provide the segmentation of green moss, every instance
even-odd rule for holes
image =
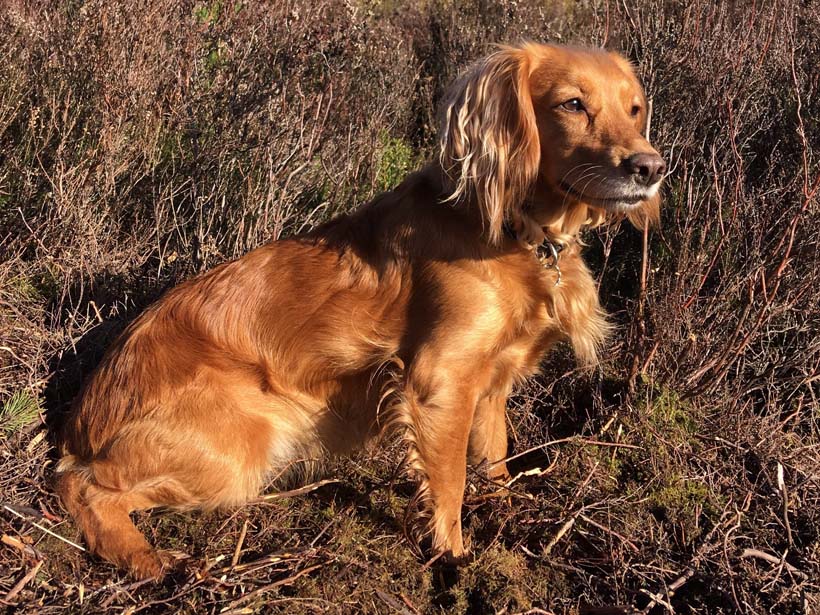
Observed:
[[[698,431],[698,424],[696,420],[695,410],[688,401],[681,399],[680,395],[674,390],[664,386],[654,387],[647,385],[650,389],[642,398],[638,406],[639,416],[645,419],[655,432],[661,434],[674,442],[689,443],[694,443],[693,437]],[[652,436],[652,431],[643,429],[641,435],[647,437]],[[639,429],[641,425],[636,425]]]
[[[37,288],[29,277],[20,276],[12,279],[9,284],[13,294],[22,300],[41,301],[44,299]]]
[[[224,41],[220,40],[214,42],[209,46],[204,58],[204,64],[205,72],[209,77],[208,85],[213,86],[213,78],[219,70],[228,64],[229,50],[228,44]]]
[[[381,148],[376,175],[376,189],[381,192],[395,188],[417,165],[419,156],[407,142],[400,138],[393,138],[383,134],[380,139],[381,143]]]
[[[705,485],[696,481],[683,479],[675,477],[672,483],[660,489],[652,494],[649,501],[655,506],[664,508],[670,511],[676,511],[686,513],[691,513],[696,505],[705,503],[708,498],[709,492]]]
[[[474,612],[479,605],[484,608],[490,607],[496,612],[505,610],[516,611],[529,609],[532,605],[531,598],[527,595],[526,586],[521,584],[520,580],[529,576],[529,572],[522,554],[511,551],[502,545],[496,544],[484,552],[473,562],[460,572],[459,581],[450,591],[450,597],[453,602],[452,612]]]
[[[647,500],[650,510],[660,519],[684,530],[681,536],[685,544],[691,544],[702,532],[701,518],[705,517],[711,520],[716,520],[722,508],[722,497],[712,492],[706,484],[696,479],[680,477],[676,475],[669,478],[662,487],[652,492]]]
[[[205,24],[210,26],[217,22],[223,10],[223,4],[221,0],[214,0],[209,2],[201,2],[193,9],[193,14],[199,24]]]
[[[13,295],[20,301],[25,301],[43,303],[48,301],[55,297],[60,288],[60,283],[58,278],[54,271],[48,266],[35,273],[14,277],[9,282],[9,287]]]

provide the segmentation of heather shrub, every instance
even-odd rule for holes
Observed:
[[[152,2],[11,0],[0,7],[0,473],[4,541],[0,547],[0,600],[22,611],[137,609],[212,612],[257,608],[290,612],[503,612],[649,613],[808,613],[820,608],[820,492],[816,478],[820,469],[820,71],[820,6],[795,0],[766,3],[651,0],[639,3],[484,0],[250,2],[158,0]],[[495,43],[525,40],[608,46],[632,59],[652,101],[651,137],[669,164],[661,226],[645,234],[622,223],[585,234],[586,253],[618,331],[594,374],[579,372],[565,347],[549,355],[542,375],[517,392],[510,405],[512,453],[529,451],[510,464],[524,473],[501,499],[477,472],[468,487],[464,521],[476,560],[459,573],[423,565],[398,526],[410,489],[395,467],[402,454],[395,444],[328,468],[335,482],[313,492],[232,512],[143,514],[138,521],[153,543],[191,554],[184,571],[160,587],[111,579],[113,570],[31,525],[33,521],[73,540],[78,535],[51,493],[54,425],[115,334],[169,286],[273,239],[299,233],[392,187],[435,155],[437,108],[448,82]],[[43,567],[14,591],[38,560]]]

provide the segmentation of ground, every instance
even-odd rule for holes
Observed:
[[[124,1],[5,2],[0,9],[0,603],[8,612],[357,613],[812,613],[820,610],[820,172],[819,6],[812,3],[611,2],[310,0],[273,4],[158,0],[140,8]],[[436,108],[453,76],[494,44],[525,39],[608,46],[632,59],[653,103],[651,139],[668,161],[661,226],[645,235],[623,224],[585,234],[585,253],[617,330],[600,366],[581,371],[561,346],[509,403],[513,484],[501,487],[470,471],[463,521],[473,560],[457,569],[429,561],[405,532],[404,513],[414,487],[400,467],[404,449],[394,439],[351,459],[329,460],[304,489],[269,489],[265,498],[240,509],[210,513],[153,511],[135,517],[153,545],[178,554],[177,569],[161,583],[136,582],[82,550],[82,539],[53,494],[54,433],[68,405],[117,332],[169,287],[267,241],[297,233],[368,200],[435,155]]]

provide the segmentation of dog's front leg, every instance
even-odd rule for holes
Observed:
[[[461,525],[461,511],[466,479],[467,450],[477,398],[474,388],[461,381],[453,381],[451,386],[439,386],[433,395],[417,395],[412,385],[408,387],[407,394],[411,441],[411,464],[418,473],[421,480],[419,492],[429,506],[431,515],[429,528],[434,552],[456,562],[462,559],[466,553],[463,543]]]
[[[506,457],[508,444],[506,420],[506,411],[507,389],[506,391],[489,395],[478,401],[469,438],[468,460],[472,464],[488,463],[488,478],[495,480],[506,480],[509,476],[506,464],[501,460]]]

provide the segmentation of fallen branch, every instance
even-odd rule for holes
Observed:
[[[529,493],[521,492],[511,488],[508,483],[502,483],[484,476],[481,472],[473,468],[470,468],[471,474],[483,482],[497,488],[495,492],[470,498],[470,502],[478,502],[499,497],[514,496],[527,500],[533,501],[535,497]]]
[[[217,576],[221,574],[230,572],[239,573],[244,573],[251,569],[261,568],[297,558],[303,559],[315,553],[315,549],[307,549],[300,552],[288,552],[269,554],[249,562],[239,563],[233,566],[229,565],[222,568],[211,571],[212,576]]]
[[[752,558],[760,559],[776,565],[782,565],[787,570],[796,576],[804,580],[808,580],[808,574],[804,573],[791,564],[785,561],[786,560],[756,549],[750,549],[746,548],[741,554],[741,559]]]
[[[4,534],[0,538],[0,542],[21,551],[24,555],[35,560],[43,559],[42,554],[32,546],[12,536]]]
[[[375,592],[378,597],[388,606],[394,611],[402,614],[403,615],[412,615],[412,613],[391,596],[385,592],[384,592],[376,588]]]
[[[693,567],[689,567],[674,581],[662,592],[652,593],[644,589],[639,590],[651,598],[650,602],[642,611],[642,615],[648,615],[652,608],[659,603],[670,611],[674,613],[674,610],[668,600],[674,595],[675,591],[681,587],[693,577],[696,571]]]
[[[675,592],[692,578],[696,573],[703,559],[720,545],[713,539],[721,527],[727,522],[728,512],[724,511],[719,521],[709,532],[704,539],[695,556],[690,563],[678,577],[662,591],[652,592],[641,590],[646,595],[650,596],[651,600],[641,611],[641,615],[647,615],[657,604],[661,604],[672,612],[671,606],[668,602]],[[738,510],[736,517],[738,526],[741,513]],[[748,506],[749,496],[747,496],[746,506]]]
[[[43,561],[39,561],[14,585],[4,598],[5,602],[10,602],[25,586],[37,573],[40,569],[42,567]]]
[[[593,520],[585,515],[581,514],[580,518],[591,525],[614,536],[623,542],[622,543],[629,547],[636,553],[640,553],[640,549],[630,540],[617,532]]]
[[[602,441],[589,439],[576,436],[572,436],[547,442],[530,448],[495,462],[488,464],[487,469],[490,470],[502,464],[548,447],[560,444],[575,442],[586,445],[642,450],[642,447],[634,445]]]
[[[545,546],[542,552],[543,556],[547,556],[564,535],[570,530],[575,523],[579,515],[576,514],[569,518],[559,529],[550,541]]]
[[[246,536],[248,526],[248,522],[246,518],[243,523],[243,524],[234,552],[231,562],[231,568],[234,568],[237,564],[239,560],[241,552],[242,547]]]
[[[337,479],[324,479],[293,490],[279,492],[261,496],[250,501],[249,503],[252,504],[265,503],[270,501],[303,495],[311,492],[321,487],[330,484],[343,482]]]
[[[32,521],[9,506],[10,505],[3,504],[3,508],[14,515],[29,523],[41,531],[81,551],[86,552],[85,548],[75,543],[44,527],[36,522]]]
[[[228,606],[220,612],[224,615],[230,615],[235,612],[237,607],[248,602],[257,597],[280,586],[291,584],[303,576],[326,565],[329,562],[323,562],[304,569],[289,577],[281,579],[257,589],[242,596],[228,605]]]

